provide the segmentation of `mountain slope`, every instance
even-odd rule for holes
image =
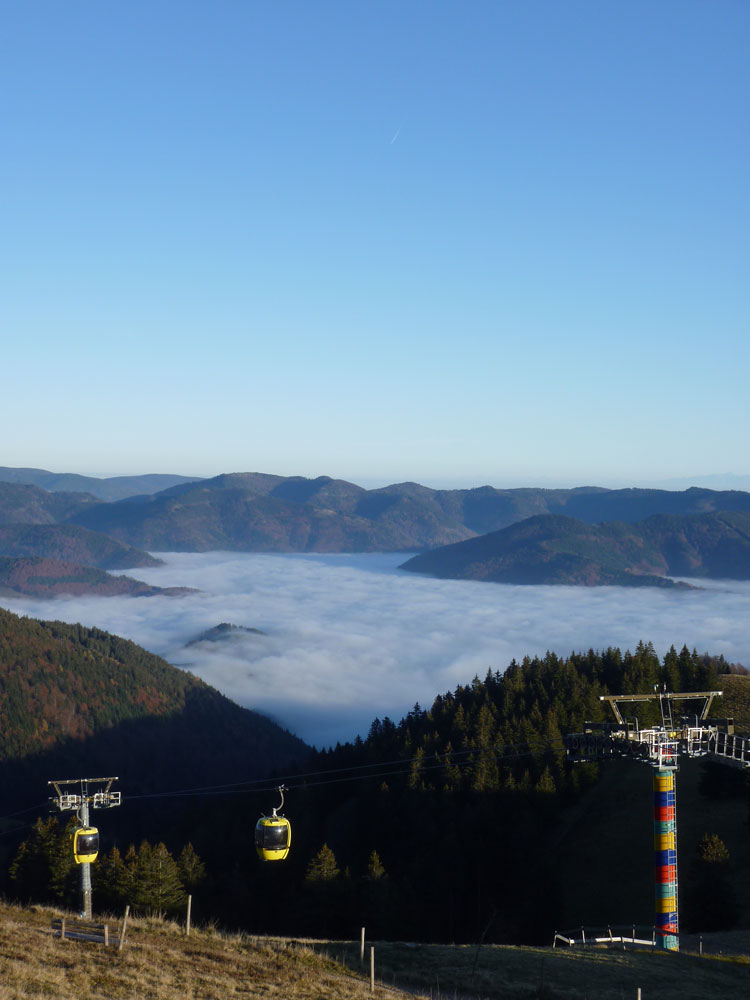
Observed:
[[[2,482],[0,480],[0,524],[20,523],[31,524],[51,524],[63,521],[85,508],[97,505],[99,501],[89,494],[81,493],[52,493],[36,486]]]
[[[457,533],[445,530],[438,524],[413,523],[425,520],[419,510],[387,522],[375,520],[356,513],[340,513],[328,508],[275,496],[262,495],[241,486],[203,485],[161,495],[146,503],[124,502],[99,507],[74,521],[126,542],[137,538],[139,546],[156,551],[205,551],[215,549],[247,551],[315,551],[319,552],[404,550],[426,543],[428,539],[451,540]]]
[[[260,714],[240,707],[206,684],[129,641],[94,628],[22,618],[0,608],[0,787],[12,786],[29,771],[46,780],[72,770],[73,774],[106,771],[141,787],[161,784],[170,787],[215,779],[218,770],[228,781],[254,777],[308,756],[305,744]]]
[[[310,479],[250,473],[237,473],[177,486],[148,498],[139,497],[74,512],[67,519],[139,547],[153,550],[204,551],[218,548],[242,551],[405,551],[449,544],[502,528],[535,515],[562,514],[590,523],[617,519],[631,524],[653,514],[695,514],[721,510],[750,512],[750,493],[691,489],[680,493],[656,490],[607,490],[591,487],[568,490],[497,490],[487,486],[473,490],[433,490],[415,483],[401,483],[371,491],[327,476]]]
[[[104,569],[122,569],[162,565],[161,561],[138,549],[78,525],[66,524],[0,524],[0,555],[18,558],[54,558]]]
[[[520,584],[629,585],[671,585],[668,574],[710,578],[750,579],[750,514],[745,512],[682,516],[656,515],[639,524],[616,523],[593,525],[568,517],[545,515],[530,518],[503,530],[418,555],[402,565],[403,569],[444,578],[481,580]]]
[[[150,585],[125,575],[115,576],[97,568],[55,559],[33,558],[12,558],[0,556],[0,594],[6,591],[41,598],[46,598],[63,595],[135,596],[181,596],[191,592],[190,588],[162,588]]]

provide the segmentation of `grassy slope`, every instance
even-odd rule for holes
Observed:
[[[56,911],[40,907],[28,909],[0,905],[0,999],[54,997],[58,1000],[76,1000],[88,996],[119,1000],[126,998],[170,1000],[245,997],[281,998],[294,997],[306,1000],[370,997],[369,985],[323,955],[317,957],[309,947],[283,942],[263,942],[243,936],[225,936],[209,931],[194,931],[187,939],[175,924],[156,919],[140,919],[129,922],[126,944],[122,951],[84,942],[58,940],[50,932],[50,920]]]
[[[359,944],[340,942],[301,942],[220,934],[211,930],[194,930],[187,939],[178,925],[153,918],[131,921],[124,951],[76,941],[62,942],[51,935],[50,920],[55,911],[40,906],[28,909],[0,904],[0,1000],[49,998],[77,1000],[84,996],[121,1000],[138,997],[162,1000],[216,1000],[233,997],[308,1000],[363,1000],[371,995],[366,970],[359,966]],[[645,999],[659,995],[660,1000],[703,1000],[707,996],[742,995],[748,976],[748,962],[661,953],[504,947],[444,946],[375,943],[377,998],[409,995],[451,998],[455,996],[501,1000],[542,997],[546,1000],[581,1000],[585,997],[610,1000],[634,997],[640,985]]]

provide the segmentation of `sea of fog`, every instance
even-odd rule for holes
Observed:
[[[427,708],[435,696],[495,669],[502,671],[512,659],[552,651],[564,656],[574,651],[613,646],[633,649],[640,639],[651,641],[659,654],[684,644],[750,665],[750,583],[730,581],[701,582],[702,589],[680,591],[651,588],[519,586],[436,580],[398,570],[407,557],[402,554],[338,555],[278,555],[214,552],[198,554],[158,553],[166,565],[130,573],[156,586],[190,586],[199,592],[182,597],[111,597],[59,598],[51,601],[4,597],[1,604],[17,614],[96,626],[126,637],[199,676],[242,705],[261,711],[318,747],[366,734],[374,717],[399,719],[418,702]],[[239,634],[226,641],[186,646],[205,630],[224,622],[261,630],[264,635]]]

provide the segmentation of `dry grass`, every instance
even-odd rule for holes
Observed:
[[[454,996],[468,1000],[634,1000],[641,986],[643,1000],[700,1000],[722,996],[746,997],[750,981],[750,960],[655,952],[597,948],[571,949],[499,946],[450,946],[404,943],[377,943],[376,948],[376,966],[383,982],[420,990],[436,1000],[453,1000]],[[359,963],[359,946],[348,946],[347,961]],[[332,945],[320,945],[321,949],[330,953]],[[338,954],[342,945],[334,945],[332,954]]]
[[[244,935],[226,935],[210,930],[193,930],[188,939],[178,924],[158,919],[136,919],[128,923],[127,942],[122,951],[98,944],[55,938],[50,929],[51,919],[62,912],[44,907],[22,908],[0,903],[0,1000],[50,1000],[78,1000],[88,997],[116,1000],[223,1000],[227,998],[294,998],[298,1000],[353,1000],[370,998],[369,979],[316,952],[304,942],[252,938]],[[393,991],[376,987],[375,997],[394,996]]]
[[[0,1000],[19,1000],[102,998],[109,1000],[222,1000],[235,997],[306,1000],[364,1000],[372,997],[369,987],[369,943],[364,968],[359,965],[359,942],[297,941],[226,934],[210,929],[194,930],[188,939],[179,925],[161,919],[136,919],[128,925],[127,943],[120,954],[115,947],[53,938],[49,922],[61,912],[45,907],[24,908],[0,903]],[[395,943],[375,943],[376,998],[409,996],[446,1000],[634,1000],[639,986],[644,1000],[699,1000],[720,995],[745,997],[750,976],[750,961],[680,954],[490,946],[450,946]]]

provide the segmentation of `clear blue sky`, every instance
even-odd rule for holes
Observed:
[[[105,475],[160,471],[200,475],[249,470],[387,482],[411,479],[434,485],[631,484],[697,474],[748,473],[750,338],[748,319],[750,7],[746,0],[514,0],[486,2],[174,0],[113,2],[4,3],[0,17],[0,143],[1,464]]]

